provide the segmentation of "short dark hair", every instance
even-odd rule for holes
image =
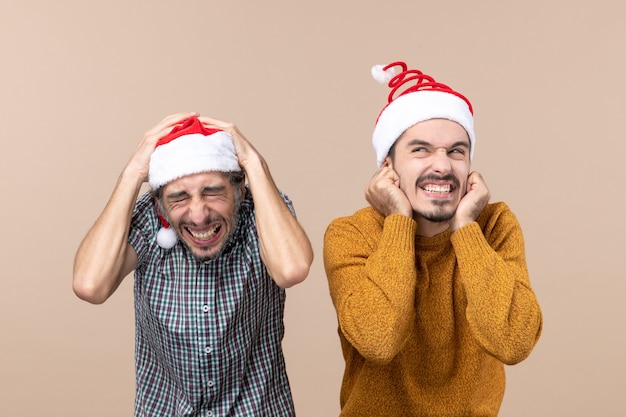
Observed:
[[[397,142],[397,141],[393,143],[393,144],[390,148],[388,152],[388,153],[387,157],[388,155],[391,159],[393,163],[395,156],[395,149]]]

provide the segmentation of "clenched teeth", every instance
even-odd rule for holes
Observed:
[[[190,230],[189,231],[194,238],[201,240],[205,240],[210,238],[216,234],[219,229],[219,226],[215,226],[215,227],[205,232],[201,233],[194,232]]]
[[[443,185],[429,184],[423,187],[423,188],[426,192],[435,193],[449,193],[451,190],[451,184]]]

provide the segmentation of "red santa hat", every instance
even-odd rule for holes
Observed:
[[[149,167],[148,182],[153,191],[176,179],[193,174],[212,171],[229,172],[240,171],[241,167],[239,165],[231,135],[221,130],[208,128],[203,125],[197,117],[191,117],[181,124],[173,128],[171,132],[158,141],[151,156]],[[161,247],[169,249],[175,245],[177,241],[176,233],[172,230],[164,217],[160,216],[162,227],[157,234],[157,242]]]
[[[473,122],[473,109],[469,99],[444,84],[436,82],[434,78],[418,70],[409,70],[405,62],[394,62],[385,66],[381,65],[372,66],[372,76],[380,83],[387,84],[392,89],[388,96],[388,103],[382,110],[377,119],[372,141],[377,160],[377,166],[381,166],[396,140],[410,127],[422,121],[438,118],[448,119],[459,123],[467,132],[470,142],[470,160],[472,159],[475,147],[475,138]],[[396,75],[396,67],[400,67],[401,71]]]

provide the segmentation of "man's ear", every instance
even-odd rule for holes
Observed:
[[[382,166],[386,166],[392,169],[393,169],[393,163],[392,158],[388,155],[385,159],[382,165]]]

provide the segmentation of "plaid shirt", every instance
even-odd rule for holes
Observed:
[[[136,387],[135,416],[149,417],[164,416],[295,416],[281,345],[284,332],[283,318],[285,291],[275,284],[261,261],[253,201],[248,189],[241,205],[238,222],[232,238],[219,258],[200,263],[180,241],[171,250],[162,249],[156,244],[155,237],[160,225],[151,195],[147,193],[139,197],[134,210],[129,238],[138,255],[134,284],[136,332]],[[293,213],[292,202],[283,194],[284,199]]]

